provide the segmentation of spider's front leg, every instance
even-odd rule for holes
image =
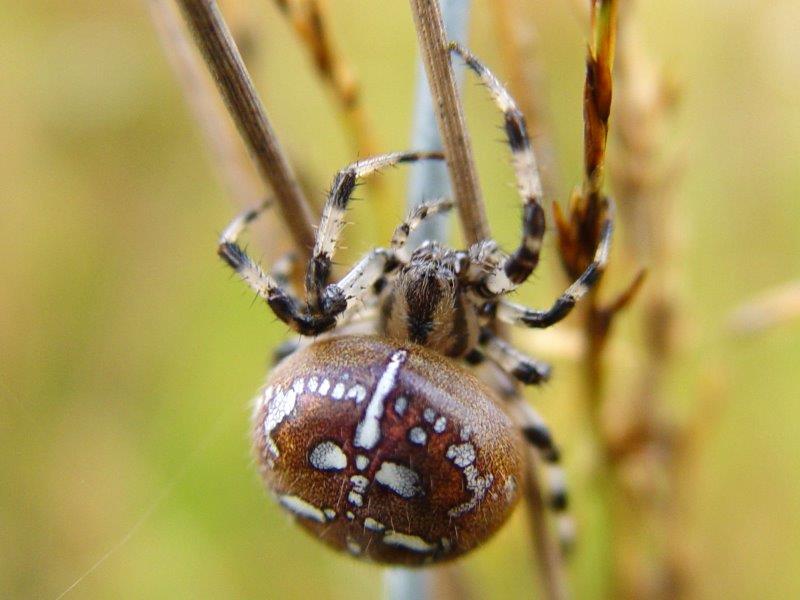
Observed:
[[[510,291],[526,280],[537,266],[546,226],[545,215],[542,205],[543,192],[536,159],[528,133],[525,118],[511,95],[490,70],[466,49],[454,42],[450,44],[451,51],[461,56],[468,66],[481,80],[488,90],[499,109],[503,112],[507,140],[512,152],[512,160],[516,176],[519,193],[523,201],[522,237],[519,246],[510,256],[505,257],[495,270],[486,277],[486,285],[493,294],[502,294]]]
[[[600,239],[592,261],[583,272],[557,299],[549,309],[542,311],[527,308],[521,305],[509,302],[501,299],[497,304],[495,314],[498,319],[506,323],[533,328],[546,328],[562,320],[569,314],[580,299],[584,297],[599,280],[604,272],[608,259],[613,229],[614,207],[612,199],[607,199],[606,217],[601,227]]]
[[[353,192],[359,180],[383,168],[428,159],[442,160],[443,154],[436,152],[395,152],[358,161],[339,171],[335,177],[325,205],[317,232],[315,246],[306,273],[306,289],[309,308],[313,311],[329,312],[333,310],[343,311],[346,307],[346,299],[340,287],[335,285],[328,285],[332,266],[332,260],[342,231],[346,223],[344,217]]]
[[[238,243],[238,239],[247,226],[259,216],[271,204],[267,201],[257,209],[249,210],[237,216],[220,235],[217,253],[258,295],[266,301],[277,317],[287,324],[294,330],[303,335],[316,335],[334,327],[337,315],[311,314],[305,310],[299,301],[289,290],[287,285],[283,285],[277,280],[263,271],[261,267],[252,259]]]

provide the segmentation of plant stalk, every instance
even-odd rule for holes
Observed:
[[[178,0],[179,5],[223,97],[231,115],[253,156],[264,180],[268,182],[275,195],[276,203],[299,251],[308,254],[314,243],[311,208],[280,145],[230,32],[214,0]]]

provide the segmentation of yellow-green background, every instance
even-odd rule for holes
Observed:
[[[70,592],[75,598],[373,598],[379,593],[380,570],[331,553],[294,528],[262,491],[249,455],[248,401],[263,379],[269,352],[286,330],[229,275],[214,255],[214,237],[236,209],[219,184],[141,1],[0,1],[0,597],[55,598],[110,550],[112,554]],[[682,85],[682,109],[671,133],[669,150],[682,164],[679,199],[684,353],[669,379],[676,406],[690,404],[707,365],[719,363],[729,393],[698,461],[699,477],[690,493],[700,598],[787,598],[800,596],[800,383],[800,330],[796,322],[753,339],[736,340],[722,333],[727,313],[747,297],[800,275],[800,111],[800,9],[795,0],[641,2],[649,50]],[[318,201],[333,170],[352,160],[343,128],[295,39],[270,3],[253,1],[259,21],[257,81],[278,132],[309,179]],[[408,146],[416,48],[407,3],[331,0],[334,37],[360,75],[382,151]],[[584,36],[570,3],[549,1],[536,8],[558,155],[568,182],[578,181]],[[584,426],[574,423],[577,369],[561,361],[554,381],[535,396],[566,445],[583,545],[573,568],[573,585],[579,598],[599,598],[603,524],[597,521],[578,460]],[[468,85],[467,111],[494,229],[507,246],[514,240],[519,213],[496,114],[476,86]],[[465,561],[467,576],[483,598],[509,598],[531,593],[524,525],[519,513],[492,542]],[[388,178],[397,202],[380,210],[357,209],[347,245],[358,251],[387,236],[402,213],[404,179],[400,171]],[[475,2],[471,45],[503,74],[485,2]],[[552,238],[544,258],[544,270],[522,295],[542,305],[556,292]]]

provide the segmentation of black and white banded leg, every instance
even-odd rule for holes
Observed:
[[[257,263],[250,258],[238,243],[238,239],[248,225],[268,207],[268,202],[257,209],[249,210],[237,216],[223,232],[218,243],[218,254],[256,293],[266,301],[278,317],[301,335],[316,335],[333,328],[337,323],[337,316],[356,305],[363,297],[369,294],[375,281],[396,264],[391,251],[376,249],[363,258],[339,283],[326,285],[321,294],[325,301],[320,308],[309,307],[291,293],[285,273],[277,278],[266,274]]]
[[[448,211],[454,207],[454,201],[448,198],[443,198],[422,203],[412,210],[404,222],[397,226],[391,240],[391,246],[394,251],[399,253],[404,249],[410,235],[424,220],[438,214]]]
[[[477,348],[473,349],[464,357],[470,364],[478,364],[487,358],[497,365],[504,372],[524,384],[529,385],[535,385],[548,381],[552,368],[546,363],[527,356],[499,337],[485,326],[481,330]]]
[[[410,235],[425,219],[450,210],[454,204],[451,199],[440,199],[427,202],[417,206],[401,224],[397,226],[391,240],[391,259],[387,260],[382,274],[372,281],[372,293],[364,295],[362,299],[366,304],[376,299],[384,289],[393,272],[409,258],[404,249]],[[350,314],[351,309],[349,307],[346,315]],[[388,252],[383,249],[376,252]]]
[[[397,152],[369,158],[353,163],[336,174],[327,198],[317,232],[312,258],[309,262],[306,274],[306,287],[309,305],[313,309],[324,309],[331,298],[326,297],[325,291],[330,275],[333,257],[342,231],[346,223],[344,216],[358,180],[387,167],[429,159],[441,160],[445,157],[440,152]]]
[[[528,134],[525,118],[510,94],[490,70],[466,49],[453,41],[449,48],[464,60],[469,68],[477,74],[488,89],[493,99],[504,115],[504,127],[510,148],[519,192],[523,200],[522,239],[517,249],[501,263],[497,269],[486,278],[485,284],[491,292],[496,295],[507,293],[526,280],[537,266],[546,225],[545,214],[542,205],[543,192],[536,159]]]
[[[512,414],[520,425],[525,440],[534,448],[541,459],[544,467],[546,492],[545,499],[547,506],[555,515],[559,540],[562,548],[568,549],[573,545],[575,536],[575,528],[573,519],[569,513],[569,497],[565,472],[560,464],[561,454],[553,439],[550,429],[540,414],[515,391],[505,395]]]
[[[293,295],[273,277],[265,273],[257,263],[247,255],[243,248],[238,243],[238,239],[247,226],[259,216],[271,203],[267,201],[258,208],[246,211],[235,217],[221,235],[218,244],[218,254],[258,295],[266,301],[275,314],[297,332],[306,335],[312,335],[330,328],[335,324],[335,315],[312,315],[307,312],[297,298]]]
[[[614,204],[609,200],[606,217],[602,225],[601,236],[593,260],[585,270],[561,295],[549,309],[543,311],[535,310],[501,299],[497,303],[494,309],[496,317],[503,322],[533,328],[546,328],[560,321],[568,315],[577,303],[599,280],[605,269],[608,259],[613,229]]]
[[[377,298],[380,291],[392,274],[401,263],[393,251],[377,247],[366,255],[339,281],[338,285],[344,295],[347,306],[340,319],[340,324],[348,322],[364,309],[370,306]]]

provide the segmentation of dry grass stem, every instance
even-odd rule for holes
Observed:
[[[453,192],[459,211],[460,220],[467,242],[471,244],[490,237],[490,233],[480,190],[469,137],[465,124],[463,110],[458,94],[440,8],[437,0],[410,0],[422,60],[424,64],[432,94],[435,100],[437,121],[442,139]]]
[[[529,5],[521,0],[497,0],[492,4],[496,34],[503,58],[503,62],[508,72],[508,84],[511,92],[527,120],[546,198],[555,199],[558,195],[561,185],[560,173],[549,128],[550,114],[545,98],[545,82],[538,56],[538,34],[530,15],[526,13]]]
[[[606,145],[612,95],[612,70],[616,40],[617,0],[593,0],[591,7],[591,42],[588,49],[584,93],[584,179],[582,187],[573,191],[567,215],[563,213],[558,204],[553,205],[562,264],[569,278],[576,279],[591,262],[600,237],[600,229],[608,207],[608,201],[603,192]],[[628,304],[640,286],[644,275],[640,272],[618,298],[606,306],[600,306],[598,299],[599,284],[594,287],[584,303],[585,333],[587,338],[586,373],[585,381],[590,413],[597,426],[603,385],[602,368],[602,353],[616,312]]]
[[[247,143],[262,176],[269,184],[275,194],[277,205],[298,249],[302,252],[310,252],[314,242],[312,211],[270,124],[265,111],[231,35],[221,15],[216,2],[212,0],[179,0],[179,4],[208,65],[237,127]]]
[[[151,15],[164,48],[181,86],[188,104],[205,138],[212,155],[212,163],[217,169],[224,185],[236,204],[241,207],[253,206],[266,195],[266,187],[259,177],[231,120],[208,72],[191,40],[175,4],[170,0],[149,0]]]
[[[344,117],[352,142],[354,155],[367,156],[377,154],[374,132],[366,110],[361,101],[360,86],[353,70],[332,42],[326,12],[326,3],[322,0],[274,0],[289,21],[298,37],[306,47],[318,75],[329,89],[336,101]],[[369,181],[380,181],[373,179]]]

